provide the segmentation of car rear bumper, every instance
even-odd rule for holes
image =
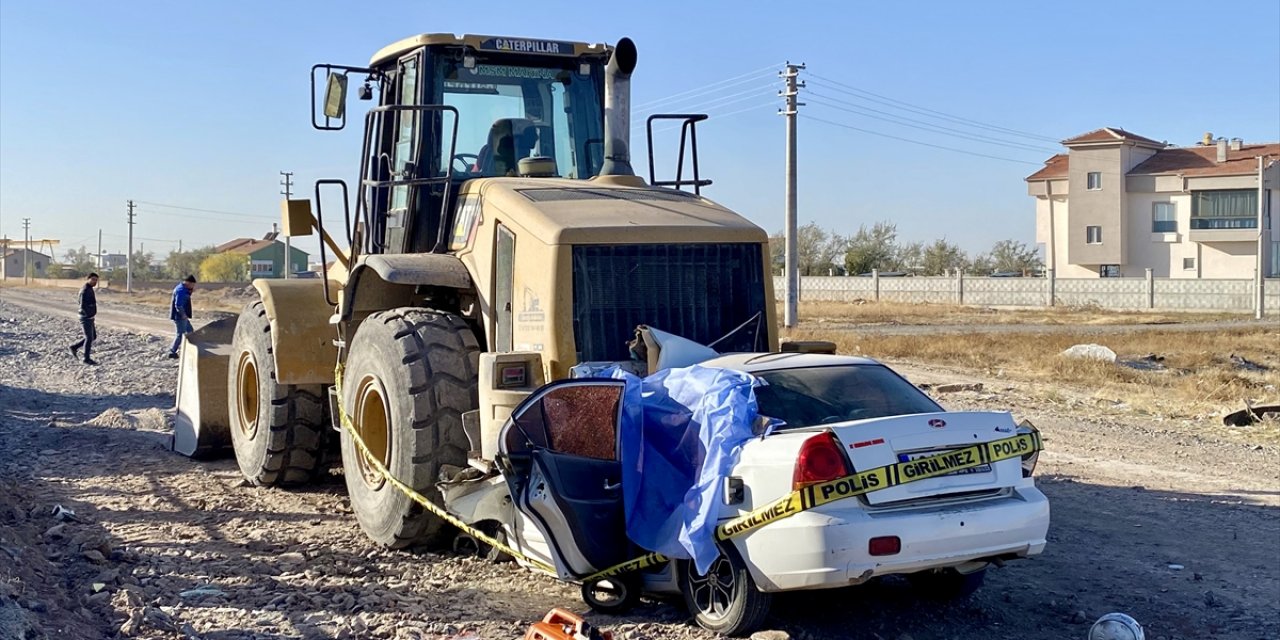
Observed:
[[[935,568],[954,567],[977,560],[999,557],[1025,557],[1041,553],[1045,547],[1050,513],[1047,499],[1035,486],[1022,485],[1006,497],[943,506],[892,510],[867,510],[857,503],[845,507],[837,503],[802,513],[768,525],[736,541],[760,590],[775,591],[830,588],[860,583],[877,576],[910,573]],[[872,557],[868,551],[869,539],[882,536],[898,536],[902,542],[899,554]]]

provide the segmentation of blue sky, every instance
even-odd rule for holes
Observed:
[[[882,219],[895,222],[904,241],[946,238],[976,252],[1003,238],[1034,241],[1033,203],[1022,180],[1056,150],[1058,140],[1103,126],[1117,126],[1175,144],[1192,144],[1205,132],[1252,141],[1280,141],[1280,1],[1045,2],[652,2],[609,8],[582,2],[391,2],[373,12],[365,2],[6,2],[0,3],[0,234],[21,238],[21,218],[31,217],[33,236],[61,238],[65,247],[93,246],[102,227],[108,252],[125,249],[125,200],[139,200],[136,242],[161,255],[184,241],[185,248],[266,232],[278,217],[279,170],[292,170],[303,194],[318,177],[356,178],[358,136],[317,132],[309,127],[309,67],[318,62],[365,64],[373,52],[396,39],[422,32],[482,33],[599,42],[630,35],[640,50],[632,97],[636,106],[711,113],[700,130],[701,166],[715,184],[706,193],[771,231],[782,228],[783,125],[776,72],[786,60],[806,63],[809,86],[799,132],[799,218],[846,234]],[[969,155],[884,137],[889,136],[996,157]]]

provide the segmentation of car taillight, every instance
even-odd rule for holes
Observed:
[[[841,478],[851,473],[839,443],[832,432],[827,431],[811,437],[802,444],[793,473],[793,491],[812,484]]]
[[[1021,457],[1022,476],[1027,479],[1032,476],[1038,462],[1039,451],[1032,452]],[[1025,420],[1019,424],[1018,433],[1022,434],[1027,433],[1038,433],[1038,429],[1030,422]]]
[[[882,536],[869,539],[868,552],[870,556],[882,556],[898,554],[901,550],[901,539],[897,536]]]

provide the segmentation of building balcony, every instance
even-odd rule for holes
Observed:
[[[1257,217],[1192,217],[1190,221],[1190,228],[1188,239],[1193,242],[1222,242],[1257,241]]]

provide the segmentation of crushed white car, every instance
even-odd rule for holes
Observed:
[[[730,635],[746,634],[762,625],[775,592],[843,587],[887,575],[904,575],[934,595],[964,596],[981,585],[987,566],[1042,553],[1049,523],[1049,504],[1033,480],[1036,451],[977,465],[970,459],[954,472],[936,468],[938,458],[920,463],[927,477],[827,503],[779,519],[719,543],[720,554],[706,574],[698,573],[692,561],[675,560],[606,579],[591,579],[592,574],[647,553],[627,540],[619,447],[624,381],[589,378],[557,381],[528,393],[503,424],[497,440],[499,477],[443,486],[447,503],[470,522],[501,535],[531,566],[552,567],[560,579],[584,581],[584,599],[599,610],[617,613],[636,601],[641,593],[681,595],[699,626]],[[811,353],[727,354],[699,365],[748,373],[756,379],[754,393],[760,415],[772,419],[772,424],[742,446],[720,493],[715,515],[719,523],[731,522],[808,486],[819,486],[863,471],[965,449],[1034,430],[999,412],[948,412],[890,368],[871,359]]]

